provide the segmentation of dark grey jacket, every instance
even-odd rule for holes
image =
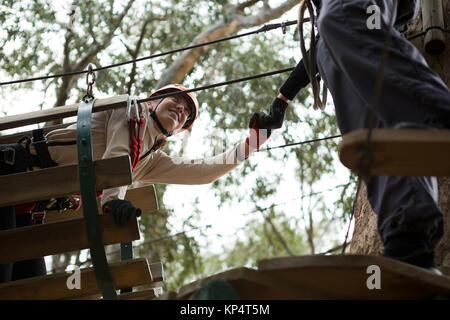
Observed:
[[[400,26],[405,24],[417,15],[418,9],[419,11],[420,1],[418,0],[401,0],[399,4],[398,9],[395,25]],[[321,3],[322,0],[312,0],[318,11],[320,11]]]

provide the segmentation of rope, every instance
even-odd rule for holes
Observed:
[[[371,174],[370,171],[370,167],[373,157],[372,150],[370,145],[377,112],[380,98],[382,90],[384,73],[389,54],[389,47],[392,37],[391,30],[394,23],[395,15],[391,14],[389,25],[385,37],[384,45],[381,54],[381,58],[380,65],[378,69],[373,98],[371,107],[371,111],[368,123],[368,130],[366,140],[359,152],[359,161],[357,169],[358,176],[360,176],[365,180],[369,178]],[[391,13],[395,12],[396,3],[394,1]]]
[[[344,241],[343,245],[342,246],[342,250],[341,254],[343,255],[345,252],[347,246],[347,242],[351,225],[352,221],[354,217],[355,210],[357,199],[358,199],[361,185],[361,179],[362,178],[358,177],[358,180],[356,193],[355,198],[353,202],[353,206],[351,216],[349,222],[349,223]]]
[[[219,39],[172,50],[165,52],[156,54],[127,61],[109,65],[102,67],[97,68],[91,70],[95,72],[117,67],[142,61],[156,58],[192,49],[234,39],[272,30],[280,28],[284,30],[288,26],[292,25],[297,24],[296,20],[292,21],[288,21],[283,23],[269,24],[264,25],[257,30],[233,36],[226,37]],[[64,73],[45,76],[41,76],[37,77],[18,80],[13,80],[4,82],[0,82],[0,86],[34,81],[43,80],[60,77],[71,76],[83,74],[89,72],[89,70],[83,70],[79,71],[75,71]],[[308,22],[310,20],[305,18],[304,22]]]
[[[286,27],[294,24],[298,24],[298,20],[283,23],[273,24],[268,24],[255,31],[233,36],[223,38],[212,41],[189,46],[161,53],[126,61],[124,62],[113,64],[93,69],[93,71],[100,71],[121,66],[155,58],[188,50],[203,46],[205,46],[246,36],[257,33],[264,32],[280,28],[284,30]],[[41,76],[30,78],[0,82],[0,86],[43,80],[61,77],[77,75],[88,73],[90,70],[83,70],[81,71],[76,71],[64,73],[45,76]],[[426,34],[430,29],[439,29],[446,33],[450,33],[450,29],[444,29],[438,26],[431,26],[425,31],[411,36],[406,39],[412,40]],[[311,21],[311,18],[304,18],[303,23]]]
[[[217,83],[194,88],[183,91],[179,91],[171,92],[151,97],[143,99],[138,100],[138,103],[147,102],[152,100],[156,100],[164,98],[170,96],[176,96],[176,95],[199,91],[224,86],[235,83],[247,81],[255,79],[274,75],[278,74],[292,71],[296,67],[291,67],[289,68],[281,69],[273,71],[255,75],[236,79]]]
[[[274,147],[260,148],[262,149],[257,150],[257,152],[273,150],[274,149],[289,147],[299,145],[321,141],[342,137],[342,135],[333,135],[335,136],[330,136],[322,138],[318,138],[299,142],[291,143]]]
[[[439,26],[430,26],[424,31],[408,37],[406,39],[410,41],[411,40],[415,39],[421,36],[423,36],[431,30],[435,29],[440,30],[446,33],[450,33],[450,29],[445,29]]]
[[[302,0],[300,6],[299,10],[298,27],[299,32],[300,46],[306,71],[311,82],[312,91],[314,100],[314,104],[313,106],[314,110],[320,109],[323,110],[326,104],[327,90],[326,86],[323,84],[323,101],[321,100],[320,95],[320,77],[318,73],[316,62],[316,51],[315,47],[316,43],[314,10],[309,0]],[[307,7],[310,17],[311,24],[310,41],[310,47],[309,51],[306,50],[304,37],[303,26],[304,22],[306,22],[306,19],[304,19],[304,14]]]

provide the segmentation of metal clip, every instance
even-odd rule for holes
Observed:
[[[283,34],[286,34],[286,29],[287,27],[286,22],[282,22],[280,25],[281,29]]]
[[[138,118],[136,117],[140,116],[138,103],[137,101],[137,97],[133,96],[135,97],[128,96],[127,99],[127,107],[126,114],[128,123],[130,120],[131,119]],[[134,105],[134,109],[133,110],[132,105]]]
[[[93,73],[93,68],[92,64],[89,64],[88,67],[88,72],[86,76],[87,92],[87,93],[83,98],[83,100],[88,99],[92,99],[94,98],[93,93],[93,86],[95,82],[96,78],[94,71]],[[89,81],[89,76],[93,77],[91,81]]]

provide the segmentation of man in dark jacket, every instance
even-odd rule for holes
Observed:
[[[450,92],[436,73],[430,69],[425,60],[418,50],[397,31],[418,13],[419,0],[312,0],[320,10],[318,19],[319,39],[316,46],[317,66],[322,78],[332,94],[335,106],[338,125],[342,135],[354,130],[368,127],[368,123],[371,113],[374,90],[387,32],[391,32],[391,41],[388,47],[388,59],[383,75],[383,85],[379,100],[374,127],[379,128],[397,128],[407,126],[442,128],[450,128]],[[437,181],[435,177],[411,177],[373,176],[364,180],[367,187],[368,199],[378,218],[378,228],[384,247],[384,255],[396,259],[435,271],[434,250],[443,235],[443,216],[437,205],[438,198]],[[280,89],[279,94],[272,104],[270,114],[254,113],[252,120],[256,122],[259,128],[269,128],[274,129],[281,126],[287,104],[309,82],[302,60]],[[370,16],[368,8],[375,5],[378,10],[380,24],[379,28],[368,28],[367,20]]]

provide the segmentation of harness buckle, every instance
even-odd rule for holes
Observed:
[[[15,158],[16,150],[13,148],[9,148],[9,147],[2,150],[3,155],[2,159],[5,164],[13,166],[15,162]]]
[[[31,216],[31,221],[32,225],[42,224],[44,221],[46,212],[45,211],[41,211],[39,212],[33,212]]]

